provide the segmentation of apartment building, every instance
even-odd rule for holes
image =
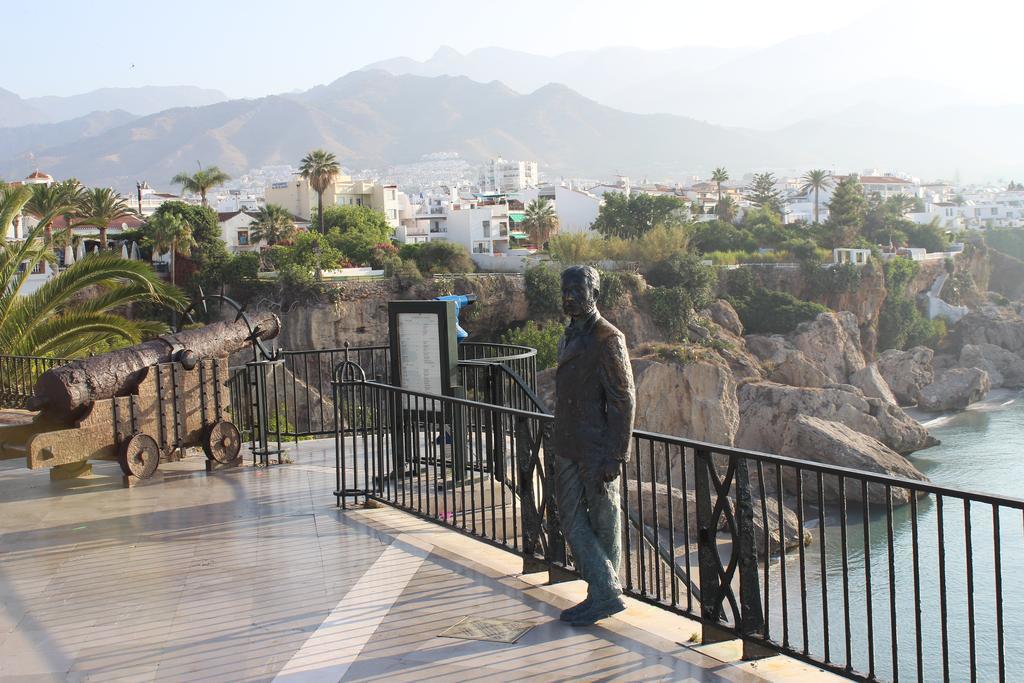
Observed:
[[[401,202],[399,198],[400,193],[395,185],[378,183],[373,181],[353,179],[345,175],[339,175],[325,190],[323,200],[325,208],[333,206],[364,206],[383,213],[391,227],[397,230],[400,225]],[[317,206],[318,198],[307,179],[297,176],[292,180],[273,183],[265,192],[265,202],[282,206],[298,217],[309,220]]]
[[[539,198],[548,199],[554,207],[559,224],[559,234],[589,232],[599,213],[602,199],[590,193],[559,185],[546,185],[538,188],[529,188],[511,195],[510,198],[520,200],[524,206]],[[518,216],[514,212],[512,216],[513,223]]]
[[[479,183],[480,190],[485,193],[508,193],[517,192],[529,187],[536,187],[539,183],[538,165],[536,161],[520,161],[508,160],[498,157],[487,162],[482,168]]]

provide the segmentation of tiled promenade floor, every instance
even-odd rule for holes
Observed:
[[[207,476],[198,457],[160,468],[167,474],[162,484],[122,489],[116,463],[97,463],[91,479],[51,483],[46,471],[26,471],[17,460],[0,463],[0,681],[236,681],[441,680],[474,681],[535,680],[688,680],[711,681],[791,680],[793,675],[815,679],[822,675],[780,657],[737,667],[683,645],[694,624],[633,602],[627,612],[590,629],[573,629],[557,620],[559,610],[581,595],[581,582],[541,588],[542,575],[519,576],[516,557],[388,508],[340,512],[334,506],[331,443],[305,442],[290,464],[266,470],[247,467]],[[466,616],[530,620],[538,625],[514,645],[436,637]]]

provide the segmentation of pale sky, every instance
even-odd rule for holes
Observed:
[[[3,65],[0,86],[23,96],[75,94],[101,87],[186,84],[219,89],[234,98],[303,89],[330,81],[371,62],[400,55],[426,59],[442,44],[464,52],[478,47],[499,46],[545,55],[617,45],[664,48],[688,45],[765,46],[803,34],[833,31],[858,21],[905,31],[908,43],[952,56],[956,78],[977,78],[993,87],[1019,88],[1019,41],[1024,13],[1012,0],[974,0],[970,3],[857,0],[715,0],[616,0],[520,0],[508,3],[391,0],[383,2],[248,0],[241,2],[179,0],[167,3],[111,0],[57,0],[53,2],[5,3],[4,39],[0,43]]]

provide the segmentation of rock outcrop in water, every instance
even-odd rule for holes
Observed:
[[[956,410],[962,410],[972,403],[983,399],[991,388],[988,375],[985,371],[975,367],[967,368],[958,367],[943,371],[933,382],[920,390],[918,404],[921,409],[934,412],[944,412]]]
[[[934,353],[930,348],[919,346],[905,351],[893,349],[883,352],[878,358],[877,364],[881,375],[889,386],[900,405],[916,405],[921,388],[933,383],[934,375],[932,364]]]
[[[992,388],[1003,387],[1015,388],[1024,387],[1024,358],[1001,347],[986,343],[965,345],[961,350],[959,361],[960,366],[966,368],[976,368],[984,371],[988,374],[990,382]]]

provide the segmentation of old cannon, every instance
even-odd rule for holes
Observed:
[[[190,447],[201,446],[208,459],[208,469],[238,464],[242,440],[238,429],[230,420],[228,388],[228,354],[249,346],[262,349],[262,341],[277,337],[281,325],[275,314],[239,315],[237,319],[162,336],[134,346],[75,361],[46,371],[38,378],[28,409],[40,411],[30,423],[0,427],[0,459],[26,457],[27,468],[51,467],[51,477],[59,478],[88,472],[87,460],[118,460],[124,473],[126,486],[153,477],[161,460],[173,459]]]

